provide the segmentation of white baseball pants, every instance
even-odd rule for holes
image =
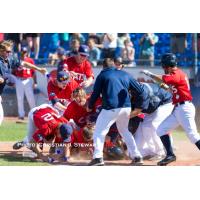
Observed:
[[[35,101],[33,89],[33,80],[34,79],[30,78],[23,80],[17,77],[16,78],[16,83],[15,81],[16,87],[16,91],[18,107],[18,113],[19,117],[23,117],[25,116],[24,105],[24,94],[25,94],[29,105],[31,109],[35,107]]]
[[[152,156],[156,155],[160,156],[165,155],[165,153],[163,145],[159,137],[156,132],[156,131],[159,126],[172,112],[174,107],[171,102],[170,103],[159,106],[157,110],[150,114],[145,114],[145,116],[144,120],[139,126],[135,134],[135,140],[138,148],[143,157],[150,155]]]
[[[171,115],[166,118],[160,125],[157,130],[157,134],[160,136],[162,136],[166,134],[168,132],[174,129],[180,125],[181,125],[186,133],[186,134],[192,143],[196,143],[199,139],[200,141],[200,136],[198,132],[197,133],[197,129],[195,121],[195,108],[192,102],[186,101],[185,104],[180,105],[176,106],[174,110]]]
[[[97,119],[96,124],[96,125],[93,137],[94,147],[94,151],[93,158],[103,158],[103,150],[105,139],[105,137],[109,130],[112,124],[116,122],[117,127],[119,132],[127,146],[129,155],[132,160],[136,157],[142,157],[140,153],[137,148],[135,141],[131,133],[129,132],[128,127],[129,118],[131,110],[131,108],[127,107],[129,108],[120,108],[109,110],[102,109]]]
[[[2,97],[0,95],[0,126],[2,122],[4,117],[4,113],[2,103]]]

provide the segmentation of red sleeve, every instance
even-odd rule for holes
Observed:
[[[52,101],[50,100],[57,99],[58,98],[55,92],[55,87],[52,82],[51,80],[48,84],[47,88],[49,100]]]
[[[165,74],[167,75],[163,75],[162,78],[163,82],[167,84],[175,84],[180,81],[180,76],[179,76],[176,74]]]
[[[78,82],[75,80],[71,78],[71,88],[72,92],[77,88],[80,86]]]
[[[46,135],[47,136],[48,135],[50,130],[47,128],[42,128],[44,129],[40,129],[36,131],[33,135],[33,139],[38,143],[43,142],[43,141]]]
[[[93,77],[94,80],[94,75],[91,64],[90,63],[90,62],[86,60],[85,67],[85,74],[87,78],[92,77]]]
[[[63,115],[65,118],[65,119],[70,120],[72,116],[73,110],[73,108],[71,104],[73,103],[70,103],[65,111]]]

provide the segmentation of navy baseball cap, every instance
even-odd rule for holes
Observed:
[[[26,48],[25,46],[21,48],[21,52],[28,52],[27,46]]]
[[[66,142],[70,142],[72,133],[73,133],[73,129],[72,126],[64,123],[60,126],[60,132],[61,136],[65,143]]]
[[[78,53],[83,56],[89,56],[89,50],[87,46],[85,45],[81,45],[79,48]]]
[[[57,81],[60,82],[68,81],[70,76],[69,73],[70,72],[64,71],[58,71],[57,76]]]
[[[66,53],[64,48],[60,47],[59,47],[56,52],[57,52],[57,54],[61,55],[65,55],[65,53]]]

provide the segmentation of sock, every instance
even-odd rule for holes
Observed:
[[[195,144],[200,151],[200,140],[198,140]]]
[[[160,137],[160,138],[162,142],[164,147],[165,147],[167,156],[169,156],[170,154],[170,156],[173,155],[174,155],[172,146],[171,142],[170,137],[169,135],[164,135]]]

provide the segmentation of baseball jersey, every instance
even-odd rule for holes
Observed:
[[[94,78],[94,74],[92,68],[92,67],[89,61],[86,59],[81,63],[80,64],[76,62],[75,58],[72,56],[73,57],[69,57],[67,60],[68,69],[69,71],[73,71],[77,73],[77,76],[73,78],[79,83],[82,83],[83,82],[85,77],[87,78],[92,77]]]
[[[68,121],[63,117],[59,115],[58,111],[52,108],[47,106],[47,107],[40,107],[34,111],[33,115],[33,119],[34,123],[38,130],[37,129],[33,135],[33,139],[37,142],[42,142],[44,138],[48,140],[48,138],[53,136],[56,134],[55,132],[60,123],[67,123]]]
[[[70,81],[65,88],[66,89],[59,88],[57,85],[56,80],[50,80],[48,83],[47,89],[48,93],[49,100],[62,99],[70,100],[71,99],[71,95],[73,91],[74,90],[79,87],[79,85],[76,81],[71,78],[70,77]]]
[[[83,128],[82,128],[78,131],[74,131],[71,137],[71,143],[72,147],[79,148],[81,151],[85,151],[89,149],[87,148],[93,148],[93,141],[91,140],[92,141],[87,141],[87,143],[84,139],[83,134]]]
[[[92,113],[98,112],[97,111],[98,107],[100,107],[102,103],[101,99],[99,98],[97,102],[96,102],[94,107],[92,111],[91,113],[90,111],[90,113],[86,111],[86,107],[81,106],[76,103],[76,101],[72,101],[68,106],[63,115],[67,120],[73,119],[76,124],[80,127],[84,127],[86,124],[86,117]],[[87,102],[89,101],[89,99],[88,97],[86,104],[87,106]]]
[[[169,74],[163,75],[162,78],[163,82],[169,85],[171,85],[172,92],[173,96],[172,100],[174,105],[180,102],[187,101],[191,101],[192,99],[192,94],[191,96],[189,81],[187,75],[180,69],[178,68]]]
[[[29,69],[25,67],[21,66],[17,67],[14,71],[14,75],[21,78],[25,78],[24,79],[33,77],[35,71],[33,69]],[[23,61],[33,64],[34,64],[34,63],[33,59],[32,59],[28,57],[26,57]]]

